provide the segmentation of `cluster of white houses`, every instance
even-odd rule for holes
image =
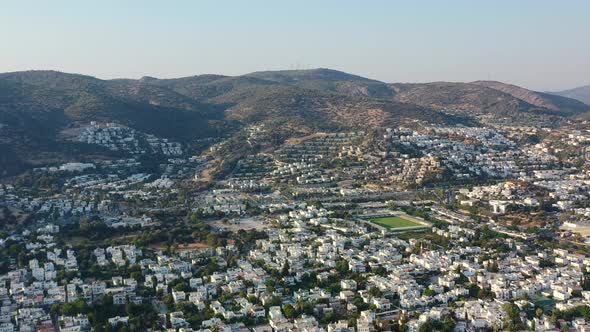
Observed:
[[[167,156],[177,156],[183,153],[181,145],[175,142],[171,142],[166,139],[159,138],[153,135],[141,133],[131,128],[113,123],[108,123],[104,124],[96,122],[91,122],[90,126],[82,128],[78,140],[80,142],[103,146],[113,151],[121,151],[133,154],[145,154],[150,148],[151,152],[161,153]]]

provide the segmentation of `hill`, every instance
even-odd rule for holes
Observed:
[[[91,151],[104,154],[109,152],[95,147],[83,146],[74,142],[64,141],[60,134],[64,130],[86,124],[92,121],[116,122],[146,133],[166,138],[185,141],[203,137],[219,135],[219,122],[224,114],[212,107],[203,107],[195,101],[172,91],[161,94],[156,92],[159,87],[137,87],[137,82],[123,84],[119,82],[103,81],[84,76],[47,72],[25,72],[20,75],[16,73],[0,75],[0,148],[3,152],[4,157],[0,159],[0,169],[7,174],[11,174],[24,167],[79,159]]]
[[[441,82],[418,84],[386,83],[334,70],[320,68],[311,70],[265,71],[238,76],[200,75],[169,79],[153,78],[104,80],[89,76],[51,71],[33,71],[0,73],[0,150],[3,154],[0,165],[8,174],[28,166],[89,158],[96,154],[110,154],[106,150],[64,139],[64,133],[73,131],[94,121],[118,123],[144,133],[190,145],[200,138],[238,135],[244,127],[256,124],[266,125],[273,130],[273,144],[281,145],[282,140],[316,131],[341,131],[423,123],[457,124],[472,125],[486,116],[492,119],[503,118],[532,125],[542,117],[550,117],[548,121],[582,113],[585,105],[571,99],[532,91],[496,82],[453,83]]]
[[[132,81],[125,83],[118,81],[103,81],[83,76],[82,80],[76,75],[51,72],[49,76],[47,72],[23,72],[22,76],[17,73],[6,75],[0,75],[0,122],[9,125],[29,130],[51,132],[77,122],[104,121],[114,121],[159,136],[174,138],[202,137],[210,135],[207,120],[219,120],[223,115],[213,107],[202,105],[191,99],[169,90]]]
[[[184,95],[163,87],[147,83],[146,80],[131,80],[127,79],[119,80],[102,80],[89,76],[65,73],[54,71],[25,71],[0,74],[0,80],[16,83],[26,84],[53,90],[84,92],[91,94],[123,100],[129,102],[147,103],[153,105],[170,107],[189,110],[200,110],[207,107]]]
[[[201,75],[174,79],[152,79],[148,81],[142,80],[152,85],[165,87],[175,92],[198,101],[206,102],[211,99],[221,96],[234,90],[256,87],[266,87],[279,84],[274,82],[252,77],[242,76],[233,77],[217,75]]]
[[[558,125],[561,119],[583,114],[589,110],[588,106],[573,99],[531,91],[526,89],[497,82],[478,81],[471,83],[439,82],[412,84],[396,83],[388,85],[395,91],[394,100],[455,114],[466,116],[474,116],[483,121],[510,123],[518,123],[524,125]]]
[[[477,81],[471,83],[478,85],[487,87],[501,91],[537,107],[563,113],[566,115],[575,115],[590,111],[590,106],[587,105],[577,100],[557,95],[533,91],[517,86],[500,82],[492,81]]]
[[[235,91],[224,96],[223,102],[234,104],[226,112],[226,117],[245,123],[272,122],[278,119],[285,121],[299,124],[303,127],[318,131],[330,131],[371,128],[397,125],[404,122],[418,121],[452,124],[469,122],[464,119],[437,111],[422,107],[393,101],[344,95],[328,91],[290,86],[279,86],[271,89],[267,88],[260,91]]]
[[[548,94],[556,95],[570,98],[575,99],[584,103],[588,105],[590,105],[590,85],[586,86],[584,86],[566,90],[555,92],[548,92]]]
[[[301,70],[267,71],[257,72],[246,75],[248,76],[275,82],[285,85],[290,85],[305,88],[322,90],[340,93],[352,96],[360,96],[376,98],[389,99],[393,97],[393,92],[385,83],[355,75],[350,74],[335,70],[320,68],[321,69]]]
[[[396,92],[395,100],[402,102],[414,104],[435,109],[447,110],[459,112],[472,115],[481,114],[492,113],[500,115],[509,115],[517,112],[528,111],[536,107],[506,93],[480,85],[466,83],[434,82],[435,83],[413,84],[407,84],[399,83],[390,85]]]
[[[160,80],[151,78],[144,80],[154,85],[165,86],[179,93],[201,101],[206,101],[210,99],[219,97],[235,90],[242,90],[252,88],[276,86],[289,86],[340,93],[352,96],[364,96],[376,98],[389,98],[393,97],[393,92],[385,83],[330,69],[313,69],[311,70],[295,70],[255,72],[241,76],[232,77],[217,75],[202,75],[173,79],[164,79]]]

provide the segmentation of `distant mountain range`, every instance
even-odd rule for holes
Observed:
[[[103,80],[89,76],[51,71],[26,71],[0,74],[0,154],[0,168],[8,175],[27,166],[77,159],[107,152],[102,149],[85,146],[64,138],[64,132],[87,124],[91,121],[117,122],[143,132],[185,143],[206,137],[229,136],[250,124],[267,124],[275,131],[278,140],[319,130],[330,131],[362,129],[420,122],[474,125],[485,116],[513,118],[519,121],[534,121],[537,117],[562,118],[577,116],[590,111],[590,106],[572,98],[584,94],[565,92],[552,94],[537,92],[499,82],[479,81],[471,83],[454,83],[442,82],[418,84],[386,83],[330,69],[308,70],[276,71],[257,72],[240,76],[202,75],[171,79],[154,78]]]
[[[551,94],[557,95],[574,99],[578,100],[590,105],[590,85],[586,86],[578,87],[577,88],[556,92],[548,92]]]

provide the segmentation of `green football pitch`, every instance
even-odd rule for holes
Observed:
[[[401,228],[418,227],[425,226],[415,221],[396,216],[392,216],[390,217],[386,217],[371,219],[370,221],[382,226],[389,228]]]

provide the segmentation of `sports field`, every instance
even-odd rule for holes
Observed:
[[[414,221],[404,218],[396,216],[392,216],[390,217],[386,217],[371,219],[370,221],[382,226],[393,229],[398,228],[421,227],[425,226]]]

